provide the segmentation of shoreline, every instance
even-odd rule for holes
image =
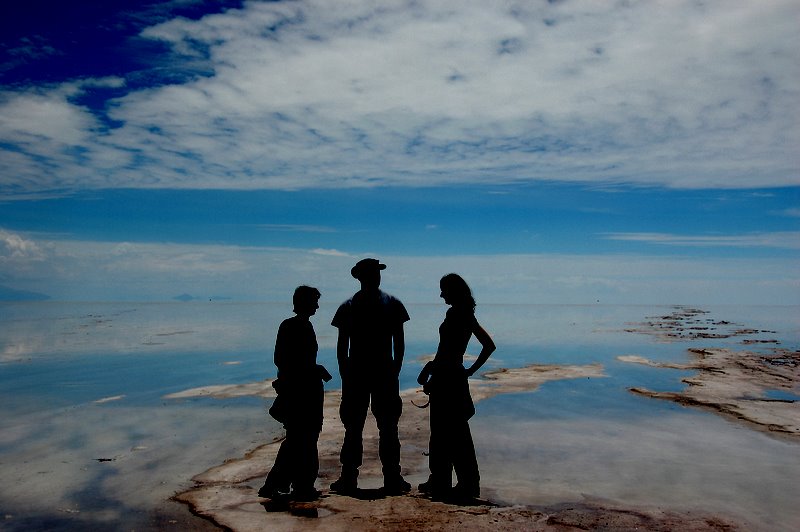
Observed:
[[[710,530],[736,530],[744,526],[725,517],[687,510],[625,505],[617,501],[581,500],[548,505],[514,505],[487,499],[478,500],[473,506],[462,506],[431,501],[419,494],[416,485],[408,495],[381,498],[378,488],[383,483],[377,449],[378,434],[371,413],[364,431],[364,463],[360,471],[359,483],[364,496],[355,497],[332,494],[327,488],[338,476],[340,466],[338,457],[344,430],[338,419],[339,389],[325,393],[325,422],[319,442],[320,471],[317,483],[323,494],[318,501],[278,503],[258,497],[257,491],[270,468],[278,451],[280,439],[258,446],[239,458],[228,460],[193,477],[194,486],[175,495],[173,499],[187,505],[193,513],[225,529],[243,531],[270,529],[295,530],[310,526],[324,526],[326,530],[408,529],[423,530],[511,530],[534,527],[538,530],[590,529],[594,528],[703,531]],[[566,379],[588,379],[606,377],[601,364],[580,366],[532,365],[521,368],[492,370],[479,379],[469,379],[475,403],[498,394],[535,391],[543,382]],[[414,486],[427,478],[427,465],[424,453],[428,447],[427,411],[413,406],[410,401],[420,404],[421,390],[410,389],[402,392],[404,411],[400,421],[401,459],[404,475]],[[266,391],[266,386],[246,384],[239,390],[228,387],[217,392],[237,396],[242,389]],[[207,389],[196,389],[181,393],[181,397],[212,393]]]

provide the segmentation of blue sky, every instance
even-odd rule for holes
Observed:
[[[437,278],[451,270],[464,273],[482,300],[495,302],[640,303],[800,303],[800,116],[800,67],[796,59],[800,5],[796,1],[482,2],[414,1],[285,2],[109,1],[98,2],[6,2],[0,10],[0,284],[7,295],[34,291],[58,300],[168,300],[181,293],[247,300],[282,299],[296,283],[315,283],[335,300],[356,288],[347,273],[354,260],[373,254],[391,264],[383,284],[404,299],[435,302]]]

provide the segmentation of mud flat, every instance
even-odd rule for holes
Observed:
[[[364,434],[364,459],[359,482],[361,489],[357,496],[342,496],[328,492],[327,487],[339,474],[338,456],[344,433],[338,414],[340,391],[330,391],[325,396],[325,424],[319,441],[321,498],[313,502],[272,501],[258,497],[257,491],[275,459],[281,439],[256,447],[240,458],[229,460],[193,477],[194,486],[176,495],[174,499],[188,505],[194,513],[207,519],[221,527],[237,531],[322,529],[326,530],[554,530],[589,529],[640,530],[736,530],[737,526],[723,518],[691,512],[668,511],[661,508],[626,507],[615,502],[597,501],[582,501],[546,506],[511,506],[498,501],[479,500],[469,505],[458,505],[432,501],[419,495],[415,488],[406,496],[384,497],[380,490],[382,478],[377,454],[378,438],[374,420],[368,420]],[[587,379],[604,377],[603,367],[598,364],[569,366],[533,365],[522,368],[497,370],[486,373],[482,378],[469,380],[475,402],[503,393],[533,391],[544,382],[563,379]],[[413,485],[427,478],[426,453],[429,433],[427,411],[412,404],[423,405],[427,399],[420,390],[402,391],[404,410],[400,426],[403,473]],[[216,392],[226,397],[241,395],[240,390],[227,387],[218,389],[203,388],[183,392],[174,397],[213,396]],[[250,392],[269,393],[265,382],[258,385],[242,385]]]

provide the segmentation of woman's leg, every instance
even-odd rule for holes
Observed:
[[[437,492],[441,493],[449,490],[452,486],[452,472],[453,468],[452,453],[452,447],[453,443],[450,428],[450,414],[444,405],[437,404],[436,398],[432,397],[430,409],[429,467],[431,472],[427,487],[431,493]]]
[[[458,481],[458,488],[461,494],[476,498],[480,493],[480,478],[474,445],[469,426],[468,420],[464,419],[458,422],[453,424],[452,431],[454,438],[458,439],[458,444],[454,446],[453,463]]]

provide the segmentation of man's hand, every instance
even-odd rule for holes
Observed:
[[[432,362],[427,362],[418,376],[417,381],[420,385],[425,386],[430,379],[432,372]]]

